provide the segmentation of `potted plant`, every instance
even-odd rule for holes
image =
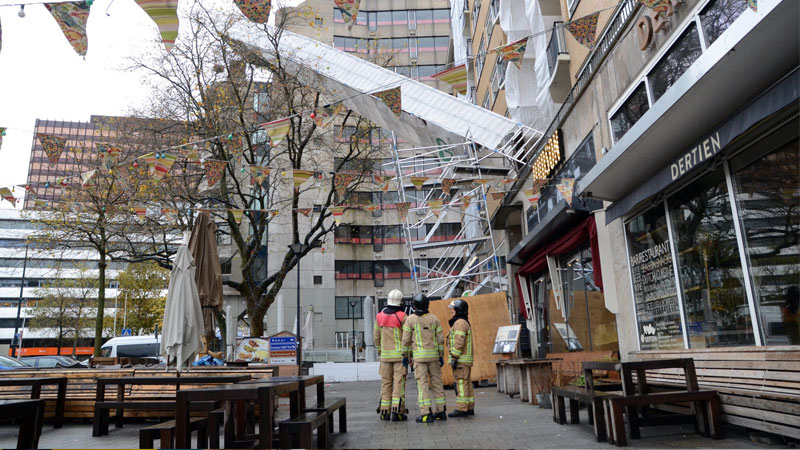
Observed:
[[[550,392],[552,387],[555,383],[555,372],[549,367],[534,371],[531,376],[531,380],[534,389],[537,402],[540,408],[550,409],[552,408],[552,404]]]

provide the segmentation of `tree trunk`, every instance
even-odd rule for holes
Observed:
[[[61,355],[61,351],[63,335],[63,325],[60,321],[59,326],[58,336],[57,347],[58,345],[57,351],[57,355]]]
[[[250,320],[250,324],[251,336],[262,337],[264,333],[263,320],[266,312],[260,312],[258,308],[256,307],[256,303],[248,301],[248,317]]]
[[[98,292],[97,307],[95,327],[94,352],[94,357],[100,357],[101,355],[102,336],[104,315],[105,293],[106,260],[106,249],[102,246],[99,250],[99,263]]]

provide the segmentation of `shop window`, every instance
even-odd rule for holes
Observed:
[[[363,319],[363,297],[353,296],[335,296],[335,319]],[[355,305],[355,308],[351,303],[352,301]]]
[[[639,337],[641,350],[684,349],[684,344],[679,302],[675,282],[673,256],[663,204],[659,204],[626,224],[625,228],[628,245],[629,264],[638,326],[637,335]]]
[[[702,52],[700,42],[697,26],[693,23],[685,30],[679,38],[669,50],[659,61],[648,75],[652,98],[652,102],[657,101],[683,74],[697,59]]]
[[[677,250],[680,279],[690,348],[698,348],[755,344],[750,313],[745,291],[739,252],[725,178],[722,170],[718,169],[689,185],[668,201]]]
[[[795,140],[762,157],[763,149],[757,148],[730,161],[736,182],[736,198],[743,229],[746,253],[749,260],[749,272],[754,288],[754,294],[764,345],[800,345],[800,244],[797,239],[800,234],[800,156],[799,141]]]
[[[615,142],[620,140],[624,135],[649,109],[649,105],[645,83],[640,83],[630,96],[615,113],[611,116],[611,125],[613,137]]]

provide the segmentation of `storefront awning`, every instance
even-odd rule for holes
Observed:
[[[576,224],[586,220],[590,216],[590,211],[575,203],[575,208],[570,207],[563,201],[557,204],[539,223],[535,225],[515,247],[509,253],[507,260],[510,264],[521,265],[526,263],[528,257],[547,242],[551,241],[568,230]]]
[[[725,117],[755,97],[779,77],[798,65],[800,43],[797,18],[800,14],[800,1],[764,1],[759,3],[759,13],[746,10],[686,71],[669,89],[586,175],[583,179],[576,183],[575,191],[580,195],[608,201],[618,201],[672,162],[677,155]]]

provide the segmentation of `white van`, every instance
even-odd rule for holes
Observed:
[[[147,335],[143,336],[129,336],[112,338],[101,346],[101,356],[106,357],[128,357],[157,358],[163,362],[160,353],[160,343],[161,335],[157,338],[153,335]]]

